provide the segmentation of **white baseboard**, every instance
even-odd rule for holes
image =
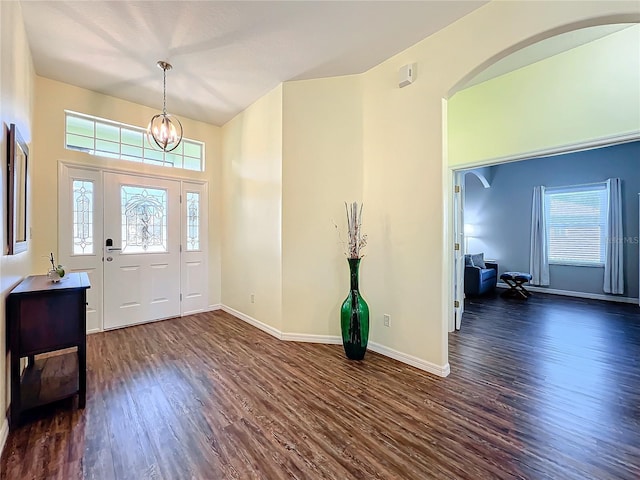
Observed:
[[[0,456],[1,456],[5,446],[9,431],[9,427],[7,418],[5,417],[0,428]]]
[[[284,333],[254,318],[225,305],[221,305],[221,309],[226,312],[251,325],[271,335],[280,340],[326,344],[342,344],[342,340],[340,336],[288,333]],[[438,376],[445,377],[449,375],[450,371],[450,367],[448,363],[443,366],[438,365],[398,351],[370,341],[367,348],[372,351]]]
[[[525,288],[533,292],[545,293],[555,295],[568,296],[573,297],[590,299],[608,301],[621,303],[638,304],[640,300],[637,298],[627,297],[623,297],[615,295],[599,294],[554,289],[526,284]],[[509,288],[508,285],[502,282],[498,282],[496,287],[505,289]]]
[[[221,305],[221,309],[226,312],[273,336],[278,339],[282,339],[282,334],[279,330],[256,319],[225,305]]]
[[[181,313],[180,317],[183,317],[200,313],[204,313],[219,310],[222,308],[222,304],[212,304],[200,309],[198,309]]]
[[[100,328],[95,328],[87,330],[87,335],[92,334],[98,333],[102,331]]]
[[[281,333],[281,339],[286,341],[303,342],[311,343],[330,344],[335,344],[342,345],[342,338],[337,336],[323,335],[305,334],[289,333]]]
[[[442,366],[421,359],[390,348],[374,342],[369,342],[368,347],[370,350],[414,367],[441,377],[447,377],[450,373],[450,367],[448,363]]]

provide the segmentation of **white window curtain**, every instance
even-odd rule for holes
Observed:
[[[534,187],[532,208],[531,235],[530,272],[532,276],[531,284],[541,286],[549,286],[549,265],[546,235],[545,202],[545,186]]]
[[[603,292],[613,294],[624,294],[623,263],[623,244],[622,202],[621,181],[619,178],[611,178],[607,180],[608,207],[607,211],[606,234],[604,282]]]

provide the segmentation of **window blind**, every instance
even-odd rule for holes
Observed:
[[[547,189],[545,195],[545,212],[547,224],[547,238],[549,259],[549,263],[599,265],[604,264],[605,252],[605,238],[607,210],[607,196],[606,183],[585,186],[567,187]]]

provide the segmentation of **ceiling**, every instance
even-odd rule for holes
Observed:
[[[167,109],[171,113],[221,126],[281,82],[362,73],[485,4],[486,0],[362,1],[90,1],[22,1],[21,5],[36,72],[42,76],[158,109],[162,109],[162,72],[156,65],[157,60],[167,60],[175,67],[167,73]],[[586,28],[555,36],[520,50],[496,62],[467,83],[465,88],[491,79],[629,27],[629,23]]]
[[[162,72],[156,65],[157,60],[167,60],[175,67],[167,73],[167,110],[171,113],[220,126],[283,81],[362,73],[485,4],[485,0],[431,1],[123,1],[21,1],[23,17],[36,71],[38,75],[159,109],[162,105]]]

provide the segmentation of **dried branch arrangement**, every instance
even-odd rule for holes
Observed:
[[[362,258],[361,250],[367,245],[367,235],[362,233],[362,211],[363,205],[358,206],[357,201],[350,204],[345,203],[345,207],[347,219],[348,237],[348,241],[344,242],[341,238],[341,242],[345,247],[345,255],[349,258],[353,259]],[[336,228],[340,237],[340,232],[337,225],[335,225]]]

